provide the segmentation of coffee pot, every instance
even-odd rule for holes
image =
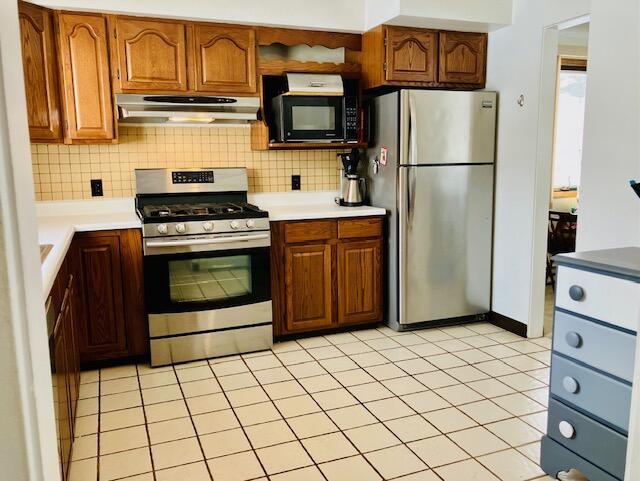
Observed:
[[[354,148],[349,152],[337,154],[342,159],[343,169],[340,169],[340,187],[341,197],[336,198],[336,203],[342,206],[354,207],[363,205],[366,188],[366,180],[358,176],[357,171],[360,153],[358,149]]]

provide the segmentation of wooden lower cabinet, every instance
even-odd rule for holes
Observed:
[[[374,323],[382,321],[382,217],[327,219],[307,221],[272,222],[272,293],[275,335],[279,336],[337,329],[347,325]]]

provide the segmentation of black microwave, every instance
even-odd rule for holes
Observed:
[[[318,96],[280,95],[273,98],[272,104],[276,129],[276,140],[280,142],[358,142],[359,113],[357,96]]]

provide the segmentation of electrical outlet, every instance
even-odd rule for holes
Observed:
[[[91,187],[91,193],[93,197],[99,196],[103,196],[103,190],[102,179],[93,179],[90,181]]]
[[[291,189],[294,190],[301,190],[301,176],[299,175],[292,175],[291,178]]]

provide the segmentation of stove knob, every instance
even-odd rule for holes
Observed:
[[[230,228],[234,230],[235,230],[239,229],[240,225],[238,221],[236,220],[232,220],[230,223]]]
[[[208,232],[212,231],[214,226],[213,222],[209,221],[206,221],[202,223],[202,226],[203,230]]]
[[[246,224],[247,228],[251,229],[255,227],[255,221],[252,219],[250,219],[246,221]]]
[[[185,224],[181,223],[179,223],[175,225],[175,229],[177,233],[181,234],[186,232],[186,228]]]
[[[168,233],[168,229],[166,224],[158,224],[157,227],[157,232],[160,234],[166,234]]]

